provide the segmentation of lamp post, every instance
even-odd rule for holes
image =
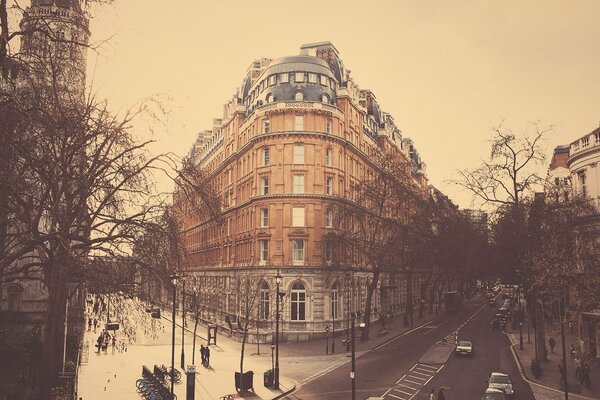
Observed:
[[[275,353],[274,380],[274,385],[272,386],[276,389],[279,389],[279,327],[280,313],[279,309],[280,301],[280,286],[282,277],[280,275],[279,270],[277,270],[277,275],[275,276],[276,284],[276,330]]]
[[[326,347],[326,355],[330,354],[329,353],[329,333],[330,329],[329,326],[326,326],[325,329]]]
[[[532,343],[531,342],[530,333],[530,318],[528,317],[526,317],[527,325],[527,336],[528,344]]]
[[[523,344],[523,334],[522,329],[523,323],[521,322],[519,322],[519,338],[520,350],[522,350],[524,349]]]
[[[182,338],[181,359],[181,366],[182,370],[185,370],[185,359],[184,349],[185,327],[186,323],[185,318],[185,280],[182,279]]]
[[[352,312],[351,321],[351,371],[350,375],[352,388],[352,400],[356,400],[356,392],[355,369],[355,316]]]
[[[271,347],[271,351],[272,367],[272,371],[274,374],[274,357],[273,353],[274,354],[275,345],[273,342],[270,347]]]
[[[173,286],[173,296],[172,319],[172,337],[171,372],[171,394],[174,394],[174,369],[175,347],[175,318],[176,296],[176,292],[177,282],[180,275],[173,274],[169,277]]]

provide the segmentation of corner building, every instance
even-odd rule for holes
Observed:
[[[208,173],[222,199],[223,222],[218,226],[211,224],[201,210],[188,209],[183,218],[183,234],[191,259],[189,270],[184,273],[209,300],[201,318],[229,329],[226,319],[235,322],[240,316],[236,277],[253,270],[261,281],[260,306],[257,311],[259,331],[252,328],[250,341],[272,342],[275,328],[276,271],[282,276],[280,291],[285,294],[281,306],[281,331],[283,340],[307,340],[313,336],[322,337],[327,327],[340,331],[348,328],[349,313],[361,314],[364,309],[369,272],[355,265],[351,276],[347,268],[332,265],[327,238],[333,227],[333,205],[350,197],[350,185],[378,167],[370,161],[369,155],[379,147],[393,146],[412,168],[412,186],[426,194],[427,183],[425,168],[412,141],[403,138],[391,115],[382,112],[372,91],[359,89],[344,66],[335,47],[329,41],[301,46],[301,55],[274,59],[262,59],[252,63],[240,89],[224,107],[223,119],[214,119],[213,130],[201,132],[191,150],[190,157],[198,167]],[[418,274],[410,274],[411,283],[401,276],[385,276],[380,281],[380,288],[373,298],[373,319],[379,319],[382,308],[397,315],[404,311],[407,286],[418,287],[421,279]],[[418,304],[417,289],[412,304]],[[183,198],[175,194],[175,205]]]

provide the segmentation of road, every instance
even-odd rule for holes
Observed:
[[[356,359],[356,399],[365,399],[369,397],[385,396],[385,400],[394,400],[425,399],[432,388],[446,387],[446,399],[451,400],[479,399],[486,387],[486,381],[491,370],[508,371],[515,382],[519,400],[529,400],[534,398],[526,382],[521,379],[509,348],[509,340],[503,333],[489,330],[489,322],[496,309],[485,305],[483,301],[468,304],[462,312],[452,315],[443,315],[434,323],[406,334],[376,349],[364,354]],[[289,399],[301,400],[320,399],[351,399],[350,363],[347,363],[316,379],[300,387]],[[419,364],[419,359],[436,343],[446,337],[450,337],[458,330],[459,339],[471,339],[476,347],[476,355],[471,358],[460,358],[452,355],[445,365],[429,365]]]

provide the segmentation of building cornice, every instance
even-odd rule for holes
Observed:
[[[586,157],[592,155],[596,153],[600,153],[600,145],[596,145],[587,149],[579,151],[567,159],[567,165],[570,169],[571,166],[574,162]]]

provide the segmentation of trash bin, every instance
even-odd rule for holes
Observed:
[[[271,368],[264,373],[264,386],[267,387],[272,387],[274,383],[274,376],[273,371]]]

